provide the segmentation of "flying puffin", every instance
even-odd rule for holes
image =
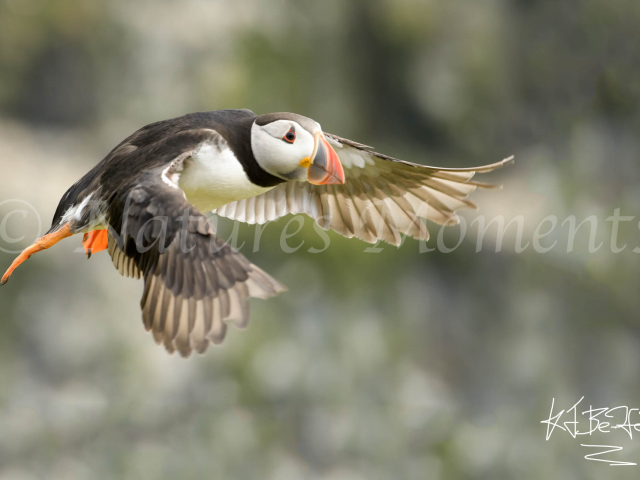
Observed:
[[[371,147],[324,132],[316,121],[293,113],[272,113],[259,116],[249,110],[221,110],[191,114],[147,125],[124,140],[62,196],[48,233],[24,250],[1,278],[4,285],[16,268],[32,255],[72,235],[82,233],[86,254],[107,250],[121,275],[145,279],[141,304],[144,327],[172,353],[177,349],[185,358],[194,350],[202,354],[210,343],[222,343],[229,322],[244,328],[249,320],[249,297],[268,298],[286,290],[280,283],[215,236],[214,228],[202,212],[215,211],[218,215],[250,224],[262,224],[288,214],[306,213],[324,229],[372,243],[382,240],[399,246],[402,233],[424,241],[429,237],[423,218],[442,225],[457,223],[456,211],[461,208],[478,208],[465,198],[478,187],[492,187],[471,180],[475,173],[487,173],[513,161],[513,157],[482,167],[461,169],[428,167],[399,160],[373,151]]]

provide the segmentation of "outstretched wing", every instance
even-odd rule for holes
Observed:
[[[163,343],[169,352],[177,350],[186,358],[194,349],[202,354],[210,342],[219,343],[225,338],[227,320],[241,327],[246,326],[249,318],[249,297],[268,298],[286,290],[282,285],[216,237],[212,226],[206,217],[187,201],[184,194],[177,184],[184,162],[196,148],[204,142],[208,142],[220,149],[227,148],[226,142],[213,130],[180,132],[179,139],[169,138],[163,141],[165,148],[153,148],[149,153],[162,151],[166,161],[157,160],[153,167],[142,171],[133,182],[113,193],[106,216],[109,227],[108,249],[114,264],[121,274],[144,279],[145,285],[141,302],[143,321],[147,331],[151,330],[157,343]]]
[[[288,214],[307,213],[325,230],[332,229],[347,237],[355,237],[374,244],[381,239],[393,245],[400,245],[402,233],[423,240],[429,239],[429,234],[422,218],[428,219],[440,224],[455,224],[460,221],[455,212],[462,208],[478,208],[466,197],[477,188],[495,188],[494,186],[472,181],[472,177],[477,173],[486,173],[513,162],[513,156],[495,164],[474,168],[454,169],[430,167],[403,161],[372,151],[370,147],[330,134],[324,135],[334,147],[344,168],[346,181],[343,185],[314,185],[302,182],[289,182],[282,184],[259,196],[226,204],[215,211],[218,215],[251,224],[256,223],[261,224]]]

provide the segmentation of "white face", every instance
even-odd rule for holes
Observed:
[[[313,154],[315,141],[313,135],[293,120],[277,120],[262,126],[253,123],[251,137],[253,154],[262,169],[273,175],[286,180],[306,181],[311,158]],[[317,131],[321,130],[317,124]]]

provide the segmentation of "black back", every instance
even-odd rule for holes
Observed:
[[[253,111],[246,109],[241,110],[220,110],[187,114],[183,116],[146,125],[128,137],[115,147],[108,155],[64,194],[55,213],[50,231],[56,230],[63,215],[69,208],[79,203],[90,194],[99,189],[103,200],[109,201],[108,196],[129,185],[142,171],[159,167],[166,164],[187,148],[186,138],[175,134],[189,130],[210,129],[217,131],[227,142],[242,166],[251,182],[262,187],[272,187],[285,181],[264,171],[258,164],[251,149],[251,128],[257,116]],[[174,135],[177,144],[167,144],[166,140]],[[182,138],[185,138],[185,145],[180,144]],[[92,198],[92,202],[99,200]]]

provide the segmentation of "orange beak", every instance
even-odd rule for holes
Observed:
[[[325,138],[321,131],[315,134],[315,150],[312,159],[312,163],[309,168],[308,177],[308,182],[315,185],[336,184],[345,184],[345,177],[342,165],[337,154]]]

